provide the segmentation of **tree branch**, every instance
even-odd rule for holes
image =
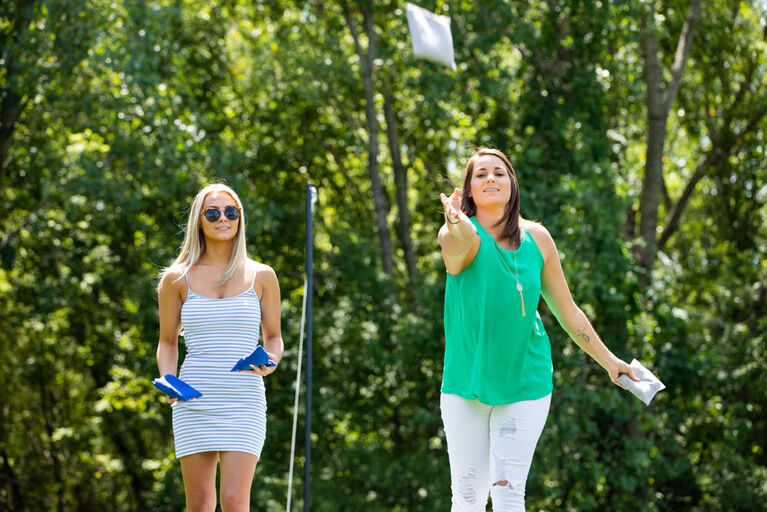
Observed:
[[[670,208],[664,228],[657,242],[657,248],[659,251],[663,250],[668,241],[678,228],[681,217],[694,191],[696,186],[714,160],[714,154],[710,151],[698,164],[693,174],[686,184],[684,189],[680,197],[674,205]]]
[[[375,107],[375,93],[373,81],[373,64],[376,58],[376,40],[372,10],[369,2],[362,2],[365,31],[368,38],[368,45],[367,52],[363,51],[359,41],[359,36],[356,25],[348,6],[347,1],[343,0],[341,3],[347,25],[351,33],[356,51],[360,61],[365,101],[365,107],[368,135],[368,168],[375,209],[376,221],[381,252],[382,266],[384,273],[388,275],[393,275],[393,261],[391,239],[387,222],[388,209],[380,177],[378,159],[379,150],[378,145],[378,125]]]
[[[680,87],[681,81],[688,57],[696,26],[700,18],[701,10],[701,0],[692,0],[689,12],[681,32],[677,45],[674,61],[672,67],[672,77],[671,81],[668,85],[664,99],[664,104],[667,111],[670,110]]]

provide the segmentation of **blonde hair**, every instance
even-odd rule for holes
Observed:
[[[220,183],[208,185],[198,192],[192,203],[186,227],[184,240],[179,254],[172,264],[164,269],[161,274],[161,281],[169,272],[179,272],[179,278],[183,277],[205,252],[206,246],[201,224],[201,217],[204,200],[211,192],[223,192],[228,194],[233,198],[241,212],[237,232],[235,236],[233,249],[227,269],[218,284],[221,285],[225,283],[244,267],[247,257],[247,253],[245,237],[245,214],[239,197],[229,186]]]

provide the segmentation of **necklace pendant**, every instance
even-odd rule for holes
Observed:
[[[516,288],[520,293],[523,291],[523,288],[521,284],[519,283],[517,283]]]

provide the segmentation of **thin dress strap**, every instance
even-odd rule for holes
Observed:
[[[258,272],[258,268],[256,266],[256,271],[254,274],[253,280],[251,286],[251,290],[252,288],[255,292],[254,285],[255,287],[255,281],[257,277]]]
[[[191,288],[190,283],[188,277],[188,276],[185,272],[184,276],[187,284],[188,290],[189,291],[191,291]]]

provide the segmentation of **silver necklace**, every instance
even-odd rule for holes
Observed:
[[[514,270],[513,276],[516,282],[516,289],[519,291],[521,300],[522,316],[524,317],[526,316],[525,312],[523,291],[523,287],[519,281],[518,277],[516,255],[516,251],[513,251],[515,271]],[[512,273],[499,250],[497,242],[493,238],[493,245],[499,258],[504,266],[511,275]],[[520,240],[520,247],[521,245],[521,238]]]

